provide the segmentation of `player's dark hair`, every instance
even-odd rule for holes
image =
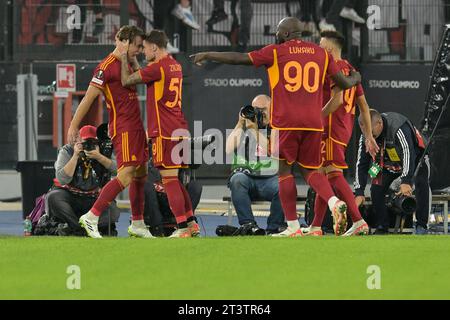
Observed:
[[[127,40],[131,43],[134,41],[137,36],[144,38],[145,34],[143,30],[138,27],[129,25],[125,25],[120,28],[116,35],[116,36],[120,41]]]
[[[338,48],[342,49],[345,45],[345,38],[340,32],[336,31],[332,31],[328,30],[330,31],[322,31],[320,35],[324,38],[330,39],[340,47]]]
[[[160,48],[166,48],[168,42],[168,38],[165,33],[164,31],[154,29],[149,32],[145,35],[144,40],[150,43],[154,44]]]

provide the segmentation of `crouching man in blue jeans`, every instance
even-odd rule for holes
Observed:
[[[270,214],[267,220],[267,234],[282,232],[286,227],[278,191],[277,161],[270,158],[268,154],[270,135],[270,120],[269,111],[271,100],[269,96],[259,95],[254,98],[251,106],[243,107],[239,114],[239,121],[227,139],[226,146],[226,153],[233,156],[232,165],[232,171],[228,185],[231,191],[231,198],[241,226],[257,227],[251,206],[251,201],[264,200],[271,201]]]

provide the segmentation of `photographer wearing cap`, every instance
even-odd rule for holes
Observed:
[[[241,109],[238,122],[226,142],[226,154],[233,154],[232,172],[228,184],[231,191],[231,198],[238,217],[239,223],[245,230],[256,230],[256,232],[251,231],[250,234],[257,234],[261,233],[255,221],[251,206],[251,200],[262,200],[271,201],[270,214],[267,220],[267,233],[279,233],[285,229],[284,216],[279,197],[278,191],[277,162],[270,158],[268,154],[269,146],[270,128],[269,124],[270,120],[269,111],[271,99],[268,95],[259,95],[254,98],[251,106],[246,106]]]
[[[354,186],[357,206],[363,205],[365,199],[364,192],[369,174],[372,178],[371,196],[377,223],[376,234],[383,234],[387,232],[389,225],[389,218],[386,205],[385,196],[389,194],[389,187],[395,179],[400,178],[400,188],[394,195],[399,201],[393,201],[399,203],[413,196],[413,185],[415,186],[416,206],[416,234],[426,234],[430,208],[429,165],[428,155],[426,156],[416,176],[414,176],[417,166],[423,154],[425,147],[423,139],[419,132],[407,118],[400,114],[393,112],[384,113],[380,114],[378,111],[371,109],[372,134],[381,149],[374,160],[364,149],[364,136],[360,137]],[[360,128],[363,126],[360,116],[359,121]]]
[[[55,166],[56,176],[53,189],[46,195],[46,211],[50,217],[62,223],[67,223],[68,228],[61,232],[65,235],[82,235],[84,233],[78,222],[80,216],[90,209],[98,197],[100,189],[110,180],[111,173],[117,170],[115,161],[111,160],[112,150],[112,145],[106,133],[102,132],[93,126],[88,125],[82,127],[79,131],[79,137],[74,145],[68,144],[64,145],[59,151]],[[115,202],[112,202],[109,207],[111,218],[111,228],[115,235],[115,222],[117,222],[120,214]],[[109,221],[107,210],[105,210],[100,217],[99,228],[103,233],[107,233]],[[106,126],[98,128],[107,130]]]

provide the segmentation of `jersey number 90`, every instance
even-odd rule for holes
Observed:
[[[291,92],[295,92],[302,88],[309,93],[315,93],[319,89],[320,81],[320,69],[317,63],[311,62],[306,63],[303,67],[299,62],[295,61],[290,61],[284,66],[283,75],[286,82],[284,86],[287,91]],[[313,75],[311,80],[310,78],[311,70]]]

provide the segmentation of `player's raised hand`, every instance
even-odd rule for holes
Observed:
[[[194,64],[201,66],[204,62],[208,60],[207,57],[207,52],[201,52],[196,54],[190,55],[190,57]]]
[[[354,77],[354,78],[357,82],[358,84],[361,83],[362,77],[361,79],[361,74],[358,72],[354,70],[351,70],[350,72],[350,76]]]
[[[379,147],[376,141],[373,137],[370,137],[365,140],[366,152],[370,152],[369,153],[374,160],[376,155],[379,151]]]
[[[122,40],[116,39],[116,46],[119,54],[122,55],[126,54],[128,53],[129,45],[129,40]]]

